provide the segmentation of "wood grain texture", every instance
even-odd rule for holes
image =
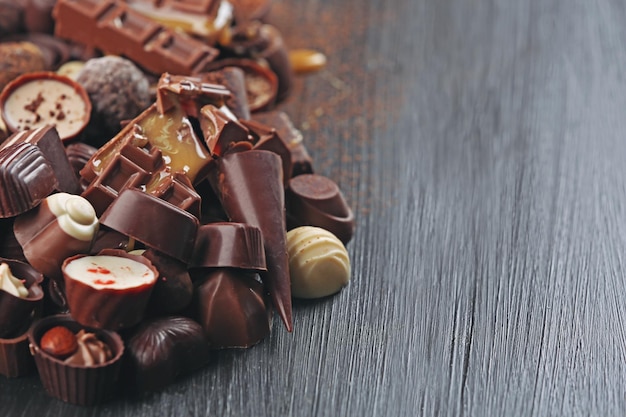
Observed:
[[[248,352],[220,352],[210,366],[161,392],[136,401],[120,400],[95,408],[74,407],[46,397],[36,377],[12,381],[0,377],[0,415],[13,416],[370,416],[621,416],[626,414],[625,376],[626,372],[626,284],[624,273],[626,246],[626,117],[626,2],[614,0],[532,0],[517,2],[506,0],[275,0],[272,18],[291,47],[313,47],[329,55],[328,68],[298,80],[293,94],[283,106],[304,134],[318,172],[336,179],[358,216],[358,231],[348,248],[353,261],[353,281],[337,297],[294,305],[294,334],[287,334],[276,320],[272,336]]]

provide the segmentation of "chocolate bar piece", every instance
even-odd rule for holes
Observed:
[[[110,0],[59,0],[54,9],[53,15],[55,19],[55,36],[67,39],[100,49],[107,54],[121,55],[131,59],[146,70],[155,74],[167,72],[183,75],[195,74],[206,70],[209,64],[217,58],[219,51],[203,42],[194,39],[187,35],[168,28],[141,14],[122,2]]]
[[[218,104],[222,105],[231,94],[223,85],[205,82],[203,78],[186,76],[174,75],[165,72],[160,78],[157,87],[157,108],[160,114],[164,114],[173,107],[181,105],[188,116],[198,117],[199,109],[205,104]]]
[[[91,202],[99,216],[123,190],[129,188],[140,189],[172,203],[196,216],[200,216],[200,197],[193,188],[192,183],[197,177],[203,178],[212,159],[195,134],[191,124],[180,106],[171,107],[164,116],[158,113],[155,103],[124,128],[117,136],[96,152],[81,171],[82,180],[89,184],[82,195]]]

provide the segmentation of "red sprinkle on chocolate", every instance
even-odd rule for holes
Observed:
[[[115,283],[116,281],[113,279],[107,279],[109,280],[101,279],[97,279],[93,281],[95,283],[93,284],[102,285],[110,285]]]
[[[111,271],[106,268],[99,266],[95,267],[97,268],[91,268],[87,269],[87,272],[102,274],[111,274]]]

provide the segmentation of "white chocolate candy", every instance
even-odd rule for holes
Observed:
[[[74,280],[88,285],[96,289],[103,289],[105,288],[119,290],[145,286],[154,283],[157,277],[152,269],[144,264],[132,259],[117,256],[101,255],[80,257],[66,264],[64,272],[66,276]]]
[[[289,257],[292,296],[298,298],[320,298],[336,293],[349,282],[351,271],[350,259],[346,249],[342,242],[332,233],[322,228],[310,226],[302,226],[287,232],[287,249]]]
[[[20,298],[26,298],[28,295],[28,290],[25,286],[23,281],[13,276],[7,263],[0,263],[0,289]]]
[[[65,193],[58,193],[50,195],[46,200],[48,207],[55,216],[61,229],[68,235],[78,240],[90,242],[98,231],[99,223],[94,209],[90,202],[82,197]]]

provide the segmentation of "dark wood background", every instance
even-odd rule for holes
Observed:
[[[327,53],[330,62],[325,70],[299,79],[292,96],[283,106],[303,132],[319,173],[335,178],[358,216],[358,231],[348,246],[354,271],[351,284],[336,297],[295,305],[295,332],[288,335],[276,319],[272,336],[248,351],[221,351],[210,366],[161,392],[138,400],[119,400],[92,409],[72,406],[47,397],[36,377],[10,381],[0,376],[0,416],[24,416],[481,416],[626,415],[626,282],[623,275],[626,250],[626,3],[621,0],[275,0],[271,20],[281,29],[290,47],[311,47]]]

